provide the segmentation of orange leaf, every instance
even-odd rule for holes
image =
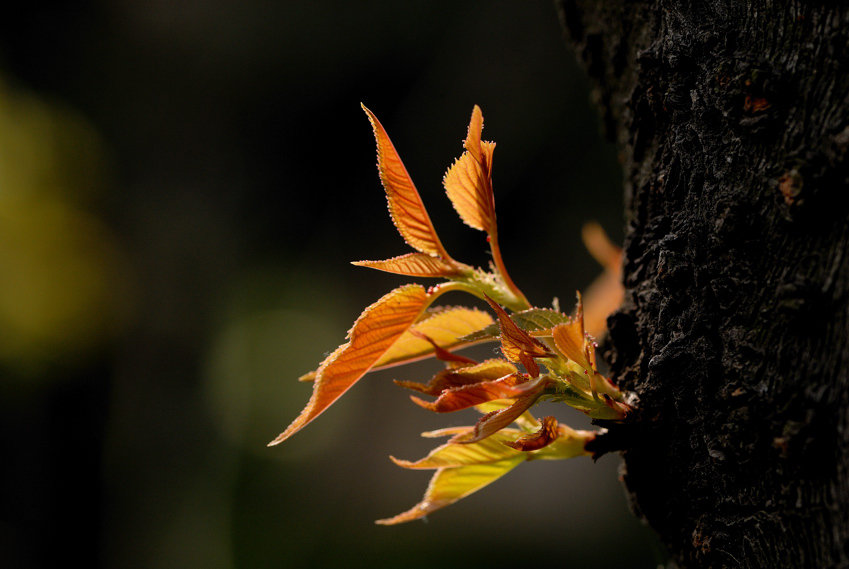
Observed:
[[[605,271],[592,282],[585,292],[586,303],[585,314],[585,327],[587,332],[594,337],[600,337],[607,331],[607,318],[621,306],[624,299],[624,288],[621,281],[621,276],[609,271]]]
[[[524,385],[525,393],[517,398],[512,405],[486,414],[477,422],[472,432],[458,435],[451,442],[470,444],[481,440],[499,431],[518,419],[540,398],[551,384],[551,379],[545,375]]]
[[[484,381],[468,385],[443,390],[435,402],[427,402],[415,396],[411,396],[412,400],[421,407],[439,413],[453,412],[471,407],[488,401],[518,397],[526,393],[528,382],[526,376],[517,373],[492,381]]]
[[[533,358],[553,356],[546,346],[523,330],[511,320],[509,316],[503,308],[487,296],[486,300],[497,314],[501,333],[502,351],[505,357],[512,362],[522,363],[532,377],[537,377],[539,373],[539,368]]]
[[[363,105],[361,105],[372,125],[377,144],[379,174],[386,193],[390,212],[393,222],[405,241],[416,250],[428,255],[450,260],[437,235],[418,192],[396,150],[385,130],[374,114]]]
[[[552,336],[559,351],[565,356],[575,362],[587,371],[587,373],[592,373],[595,369],[595,345],[592,339],[587,336],[584,325],[583,299],[578,291],[575,317],[569,322],[555,326],[552,330]]]
[[[606,331],[607,325],[606,318],[622,305],[624,297],[624,288],[622,282],[622,249],[612,243],[599,223],[589,222],[582,229],[582,238],[586,247],[593,257],[605,268],[604,272],[593,281],[585,292],[585,330],[593,336],[599,337]]]
[[[459,338],[477,331],[493,323],[491,315],[484,311],[472,308],[458,307],[436,308],[429,312],[426,317],[417,322],[396,341],[381,357],[374,367],[381,369],[415,361],[434,355],[434,350],[430,342],[413,333],[414,331],[424,335],[440,345],[444,349],[451,349],[472,344],[474,342],[463,342]]]
[[[542,394],[541,388],[539,391],[531,391],[516,399],[514,403],[509,407],[486,414],[477,422],[471,435],[460,435],[453,440],[453,442],[467,444],[474,443],[486,438],[499,431],[513,422],[532,406]]]
[[[423,333],[411,328],[410,333],[430,343],[433,348],[435,357],[439,360],[445,363],[448,368],[453,369],[465,367],[479,363],[470,358],[453,353],[443,348],[432,339]]]
[[[478,383],[484,381],[492,381],[517,372],[517,368],[508,361],[500,359],[491,359],[472,366],[465,367],[458,369],[449,369],[440,371],[426,384],[410,381],[404,381],[394,380],[397,385],[422,393],[434,396],[438,396],[443,390]]]
[[[547,416],[542,419],[542,426],[538,431],[521,437],[513,441],[506,441],[503,443],[512,448],[525,452],[538,450],[547,446],[556,440],[559,435],[557,419],[552,416]]]
[[[586,339],[581,321],[576,317],[572,322],[555,326],[552,330],[552,335],[557,349],[565,356],[576,363],[583,368],[589,373],[592,371],[592,366],[587,356],[585,343]]]
[[[464,143],[466,150],[447,172],[443,180],[446,192],[458,214],[468,226],[491,233],[495,224],[495,207],[491,179],[491,166],[495,143],[481,141],[481,134],[483,126],[483,116],[477,104],[474,108],[466,139]]]
[[[471,274],[473,269],[461,263],[439,257],[435,257],[422,253],[411,253],[380,261],[364,261],[352,262],[353,265],[371,268],[391,273],[417,277],[440,277],[445,278],[456,277],[467,273]]]
[[[393,290],[363,311],[349,333],[349,341],[341,346],[325,359],[317,371],[310,400],[299,416],[269,446],[282,442],[312,421],[362,377],[416,320],[428,304],[430,297],[421,285],[407,285]]]
[[[467,132],[467,136],[464,142],[464,146],[477,162],[482,163],[483,159],[481,153],[480,148],[482,141],[481,137],[483,126],[483,119],[482,112],[479,106],[475,104]]]
[[[582,228],[582,239],[586,248],[598,263],[609,271],[621,276],[622,250],[612,242],[600,224],[596,222],[588,222]]]

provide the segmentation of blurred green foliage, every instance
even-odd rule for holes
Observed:
[[[8,370],[0,380],[35,379],[46,377],[53,369],[82,364],[114,337],[129,315],[130,303],[126,286],[126,265],[114,236],[97,215],[96,206],[104,187],[103,145],[92,127],[77,114],[63,106],[49,103],[30,92],[14,88],[0,76],[0,367]]]

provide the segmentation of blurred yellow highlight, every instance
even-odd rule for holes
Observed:
[[[95,213],[93,203],[104,185],[103,151],[99,138],[85,122],[68,110],[52,107],[28,93],[11,89],[0,76],[0,366],[11,372],[2,376],[35,377],[58,367],[65,368],[83,361],[115,336],[127,319],[128,305],[126,263],[113,235]]]

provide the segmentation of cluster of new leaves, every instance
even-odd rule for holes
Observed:
[[[581,295],[572,318],[557,310],[533,307],[508,275],[499,249],[492,179],[494,143],[481,140],[483,121],[481,110],[475,106],[464,144],[465,151],[448,170],[443,181],[447,195],[464,223],[486,233],[493,259],[488,271],[453,260],[440,242],[421,199],[396,150],[376,116],[364,107],[377,140],[378,166],[393,223],[415,252],[382,261],[360,261],[358,265],[412,277],[435,277],[446,281],[429,288],[414,284],[398,287],[364,310],[348,334],[348,341],[328,356],[315,371],[300,378],[314,383],[312,396],[301,414],[270,445],[281,443],[312,421],[368,372],[433,356],[446,364],[428,383],[395,382],[434,400],[411,397],[421,407],[439,413],[475,408],[484,414],[475,425],[423,434],[428,437],[451,436],[447,442],[416,463],[393,459],[400,467],[437,470],[422,501],[409,511],[378,523],[394,524],[417,519],[454,502],[487,485],[526,460],[568,458],[588,454],[584,445],[596,436],[594,432],[576,431],[547,416],[538,422],[527,410],[541,400],[562,401],[596,419],[623,421],[631,410],[617,387],[597,370],[594,340],[586,331]],[[619,254],[594,225],[587,227],[584,237],[594,255],[608,267],[607,275],[596,282],[587,311],[597,327],[619,298],[618,274]],[[447,291],[463,291],[486,301],[496,316],[477,308],[432,306]],[[485,341],[500,341],[503,357],[480,362],[452,353],[455,349]]]

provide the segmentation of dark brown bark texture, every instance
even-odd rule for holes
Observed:
[[[658,533],[679,567],[849,567],[849,184],[849,2],[783,1],[557,0],[566,33],[595,84],[595,92],[608,134],[620,144],[626,184],[625,305],[609,319],[611,370],[621,385],[639,395],[639,412],[633,423],[614,429],[608,439],[622,445],[626,483],[634,508]]]

